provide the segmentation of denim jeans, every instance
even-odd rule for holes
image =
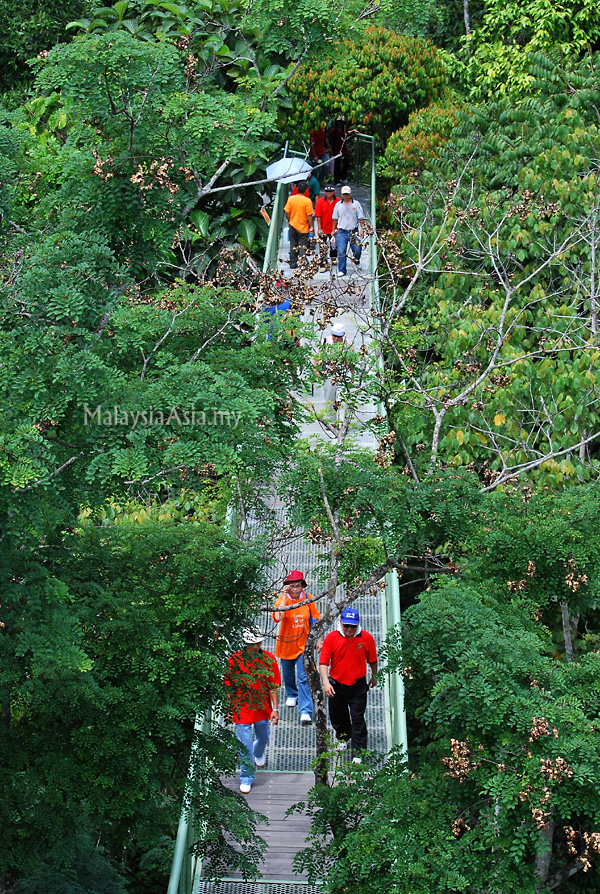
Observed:
[[[254,757],[263,758],[270,736],[270,721],[266,719],[250,724],[236,724],[236,734],[241,746],[239,750],[240,762],[240,783],[252,785],[256,772],[254,761]]]
[[[346,230],[342,230],[338,229],[336,233],[336,245],[338,256],[338,271],[343,274],[346,273],[347,259],[346,255],[348,244],[350,244],[351,250],[356,261],[360,261],[362,249],[362,246],[356,241],[356,234]]]
[[[301,653],[296,659],[281,659],[281,664],[282,676],[285,689],[286,698],[294,697],[298,699],[298,710],[300,714],[307,714],[312,717],[313,711],[313,704],[307,679],[305,673],[303,661],[303,654]]]

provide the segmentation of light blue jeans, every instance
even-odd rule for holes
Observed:
[[[356,240],[356,234],[346,230],[337,229],[336,234],[336,245],[338,256],[338,271],[343,274],[346,273],[347,262],[346,251],[349,243],[355,260],[359,262],[361,257],[362,247]]]
[[[300,714],[307,714],[312,717],[313,711],[313,703],[307,679],[305,673],[303,661],[303,654],[301,653],[296,659],[281,659],[281,664],[282,676],[285,689],[286,698],[298,698],[298,710]]]
[[[239,750],[240,762],[240,784],[252,785],[256,772],[254,757],[261,759],[265,752],[270,736],[270,721],[266,719],[250,724],[236,724],[236,734],[241,746]]]

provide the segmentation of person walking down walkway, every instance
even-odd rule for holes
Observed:
[[[312,164],[319,165],[316,172],[320,183],[322,184],[326,177],[328,172],[328,165],[330,145],[327,135],[325,122],[323,120],[318,128],[314,128],[310,131],[309,138],[310,142],[309,147],[309,153]]]
[[[332,213],[333,233],[335,237],[338,256],[338,273],[341,277],[347,274],[347,249],[349,244],[352,252],[355,268],[360,270],[360,262],[362,251],[361,239],[365,216],[361,204],[352,198],[352,191],[350,186],[346,185],[341,188],[341,201],[335,205]]]
[[[332,217],[334,208],[340,200],[336,195],[334,186],[329,185],[324,187],[324,195],[318,198],[315,207],[315,235],[319,237],[322,243],[321,249],[321,259],[325,262],[327,249],[329,249],[330,258],[332,263],[336,263],[337,255],[337,250],[333,236],[333,222]]]
[[[323,338],[323,345],[332,345],[347,346],[348,344],[346,337],[345,325],[343,321],[337,321],[331,327],[330,332]],[[340,386],[338,381],[334,382],[332,377],[325,379],[322,385],[323,395],[323,399],[333,404],[338,401]]]
[[[324,344],[331,345],[339,344],[340,345],[347,344],[345,326],[344,321],[338,321],[333,324],[329,333],[324,337],[323,342]]]
[[[307,181],[300,181],[298,185],[298,193],[289,197],[284,209],[289,226],[290,256],[289,264],[291,269],[297,269],[298,259],[306,253],[308,247],[309,233],[313,233],[314,212],[313,205],[309,198],[304,194],[308,187]]]
[[[275,604],[273,615],[274,622],[281,625],[276,643],[275,654],[280,660],[286,696],[286,706],[293,707],[297,705],[301,723],[308,726],[312,723],[313,703],[303,663],[303,655],[310,627],[321,616],[315,604],[309,601],[313,598],[307,588],[303,573],[298,570],[292,570],[284,582],[283,590]],[[288,611],[277,611],[284,607]]]
[[[354,129],[349,131],[346,121],[345,116],[339,115],[330,129],[327,134],[332,156],[334,157],[334,175],[335,183],[338,185],[346,181],[350,164],[350,158],[348,140],[350,135],[358,132]]]
[[[342,611],[337,630],[330,632],[325,638],[319,660],[319,668],[325,694],[329,700],[329,711],[331,723],[340,745],[350,740],[355,762],[360,764],[359,752],[367,748],[368,732],[364,716],[366,708],[368,689],[377,685],[377,652],[375,642],[371,634],[361,628],[359,612],[351,607]],[[371,677],[367,684],[367,663],[371,671]]]
[[[241,634],[245,647],[230,656],[224,682],[229,688],[231,714],[240,744],[240,792],[250,793],[257,768],[265,765],[267,745],[270,737],[270,723],[276,724],[279,720],[278,703],[278,688],[281,683],[279,669],[274,655],[262,649],[263,635],[253,629],[245,629]]]
[[[320,193],[320,182],[317,177],[315,171],[312,171],[308,180],[303,182],[307,182],[307,187],[303,194],[310,199],[313,204],[313,206]],[[299,194],[298,184],[295,184],[292,190],[292,195],[296,195]]]

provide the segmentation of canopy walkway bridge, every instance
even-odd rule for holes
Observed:
[[[257,831],[267,843],[260,881],[248,882],[233,874],[218,881],[202,879],[202,861],[192,855],[194,824],[188,810],[182,810],[168,894],[312,894],[320,894],[303,876],[294,873],[293,858],[304,846],[310,826],[309,818],[299,814],[285,815],[291,805],[305,799],[314,782],[311,765],[316,753],[316,727],[300,726],[297,708],[285,707],[285,693],[280,689],[280,722],[272,728],[265,767],[258,769],[251,793],[245,796],[252,809],[268,818],[268,824],[258,826]],[[310,283],[323,301],[336,308],[336,321],[344,321],[347,341],[356,351],[363,345],[369,348],[372,313],[378,304],[377,252],[374,234],[362,256],[360,272],[348,264],[348,277],[337,279],[335,267],[315,274]],[[369,693],[366,719],[369,732],[369,749],[384,756],[393,745],[407,746],[403,682],[400,675],[392,675]],[[379,647],[388,627],[400,623],[400,602],[396,572],[387,575],[385,589],[362,597],[354,604],[360,610],[362,627],[372,633]],[[296,274],[289,269],[284,208],[291,187],[279,182],[271,214],[270,230],[263,271],[275,273],[287,280]],[[375,154],[373,137],[358,134],[355,143],[353,198],[358,199],[375,230]],[[276,575],[281,581],[290,569],[302,569],[310,587],[326,547],[314,545],[300,531],[278,557]],[[366,423],[375,415],[384,413],[382,407],[371,403],[358,408],[352,426],[353,443],[374,451],[377,443]],[[316,388],[310,401],[312,412],[308,421],[303,424],[300,437],[333,437],[318,421],[329,399],[324,389]],[[285,526],[285,510],[276,504],[272,509]],[[228,787],[237,790],[240,781],[236,778],[224,781]],[[339,761],[350,761],[350,753],[335,758]],[[304,319],[312,319],[308,307]],[[272,651],[274,644],[265,646]]]

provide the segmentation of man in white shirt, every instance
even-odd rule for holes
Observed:
[[[355,266],[359,270],[362,247],[359,241],[365,217],[363,210],[359,202],[353,199],[350,185],[344,185],[341,190],[341,202],[337,203],[333,211],[332,220],[338,255],[338,276],[345,276],[347,272],[347,259],[346,255],[348,244],[350,245]]]

